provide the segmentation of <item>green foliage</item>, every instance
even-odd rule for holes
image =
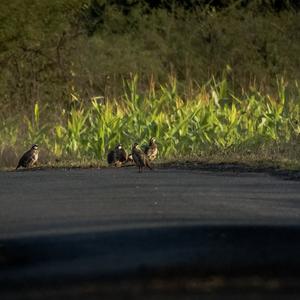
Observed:
[[[167,83],[169,74],[177,78],[177,92],[184,99],[193,98],[200,92],[196,83],[204,84],[213,75],[217,81],[222,80],[224,68],[228,70],[228,82],[238,97],[254,88],[269,94],[276,93],[276,77],[283,77],[289,80],[299,79],[300,59],[299,10],[285,9],[279,12],[271,9],[275,1],[224,1],[223,9],[217,9],[211,5],[193,6],[188,9],[163,1],[161,6],[151,9],[146,1],[128,1],[122,5],[122,1],[60,0],[2,0],[0,4],[0,104],[10,110],[16,108],[29,111],[36,101],[43,105],[49,104],[51,111],[68,107],[71,101],[71,93],[76,90],[81,99],[89,99],[98,94],[108,99],[123,97],[122,81],[134,74],[139,74],[139,89],[144,92],[152,79],[160,83]],[[288,1],[284,1],[284,7],[288,7]]]
[[[289,8],[289,1],[283,1],[285,9],[277,10],[274,0],[254,1],[223,1],[227,4],[215,9],[211,4],[186,8],[163,1],[167,7],[159,6],[153,9],[144,1],[68,0],[2,0],[0,4],[0,155],[12,148],[14,153],[24,151],[31,143],[40,143],[50,158],[104,159],[107,151],[120,141],[129,149],[134,140],[144,143],[153,135],[161,142],[160,157],[165,158],[212,153],[252,152],[258,149],[277,149],[282,144],[289,145],[298,141],[300,132],[299,83],[300,73],[300,33],[299,11]],[[285,78],[286,82],[278,79]]]
[[[141,94],[138,88],[138,77],[134,75],[130,81],[124,81],[124,93],[121,99],[104,99],[100,97],[96,97],[84,104],[78,97],[68,111],[62,111],[59,119],[53,123],[45,119],[41,121],[39,105],[34,106],[32,122],[25,118],[26,129],[23,141],[29,144],[37,142],[54,157],[105,160],[108,151],[121,142],[129,151],[133,142],[146,143],[152,135],[159,141],[160,159],[168,159],[174,157],[196,157],[209,152],[230,153],[256,152],[258,148],[292,143],[299,138],[300,130],[300,93],[291,98],[287,99],[285,81],[278,81],[278,94],[274,97],[254,91],[251,95],[246,94],[241,98],[235,97],[228,88],[228,84],[225,78],[220,82],[213,80],[193,99],[186,101],[177,94],[177,84],[175,78],[170,78],[170,84],[161,86],[154,96],[150,89],[147,93]],[[13,146],[17,145],[17,136],[18,129],[15,125],[5,123],[0,132],[0,136],[6,135],[5,143]],[[23,125],[18,124],[20,133]]]

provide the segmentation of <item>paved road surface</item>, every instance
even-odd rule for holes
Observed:
[[[151,225],[156,226],[192,224],[268,224],[272,225],[293,224],[300,224],[300,181],[288,181],[262,174],[250,173],[217,173],[183,170],[157,170],[140,174],[133,168],[122,168],[122,169],[57,170],[26,172],[0,172],[0,217],[1,223],[0,238],[52,233],[59,234],[97,230],[106,230],[118,228],[145,226]]]
[[[275,276],[299,276],[300,269],[300,182],[287,180],[261,173],[215,172],[195,170],[159,169],[139,174],[136,169],[128,167],[119,169],[49,170],[10,172],[0,172],[0,288],[13,288],[25,282],[42,282],[46,284],[58,280],[71,281],[85,279],[123,277],[129,274],[141,275],[162,270],[167,273],[176,270],[201,274],[238,274],[243,273],[252,275],[256,272],[271,273]]]

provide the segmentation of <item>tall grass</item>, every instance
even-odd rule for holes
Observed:
[[[200,89],[200,93],[192,99],[183,100],[177,93],[177,83],[175,78],[171,78],[170,83],[157,89],[149,88],[147,93],[143,94],[139,92],[137,75],[130,80],[124,82],[124,95],[118,99],[105,99],[101,97],[95,97],[86,102],[74,96],[69,108],[61,111],[55,122],[47,113],[47,107],[41,107],[36,103],[31,117],[21,116],[13,120],[2,120],[0,131],[0,149],[2,156],[1,165],[14,165],[17,154],[37,142],[49,161],[56,159],[105,160],[108,151],[121,141],[128,150],[136,140],[142,144],[147,142],[150,137],[155,136],[159,143],[160,153],[160,159],[206,157],[214,153],[222,155],[233,153],[266,153],[265,158],[271,153],[285,151],[283,155],[291,155],[291,149],[299,144],[300,124],[300,90],[296,82],[294,86],[294,93],[288,97],[286,89],[287,84],[282,80],[278,80],[278,92],[274,95],[264,95],[255,89],[249,94],[245,94],[239,98],[231,93],[226,78],[217,83],[214,79]],[[9,162],[5,161],[5,157],[8,153],[7,148],[14,154]],[[297,159],[297,152],[292,155]]]

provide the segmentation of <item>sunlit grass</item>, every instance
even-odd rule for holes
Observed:
[[[57,118],[48,118],[46,108],[41,107],[36,103],[31,117],[21,116],[12,120],[2,120],[0,132],[0,153],[2,158],[1,165],[14,165],[18,155],[33,143],[39,143],[41,151],[41,161],[49,163],[63,160],[68,161],[103,162],[109,149],[113,148],[118,143],[122,143],[128,151],[136,140],[143,145],[154,135],[159,143],[159,161],[179,159],[208,159],[215,156],[221,161],[229,157],[240,161],[245,157],[251,161],[269,160],[285,162],[291,165],[299,162],[300,104],[299,89],[296,82],[294,89],[294,95],[287,97],[286,84],[283,80],[278,81],[278,93],[274,95],[263,95],[257,91],[237,97],[230,92],[226,79],[218,83],[213,79],[192,99],[184,99],[177,94],[176,81],[173,77],[168,85],[161,86],[155,90],[150,87],[147,93],[140,93],[138,87],[138,79],[135,75],[131,81],[124,81],[124,96],[120,99],[106,99],[95,97],[86,102],[74,97],[68,110],[62,110]]]

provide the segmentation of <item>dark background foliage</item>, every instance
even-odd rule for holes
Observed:
[[[300,80],[300,14],[298,1],[257,0],[253,1],[195,0],[183,1],[83,0],[2,0],[0,4],[0,93],[1,115],[5,116],[20,110],[32,110],[34,103],[41,102],[48,105],[49,110],[61,109],[70,103],[71,99],[78,96],[82,99],[88,99],[95,96],[118,97],[123,91],[123,79],[129,78],[133,74],[138,74],[141,88],[168,82],[170,75],[177,78],[180,93],[186,98],[193,97],[199,87],[206,83],[212,77],[221,78],[226,75],[232,89],[237,93],[246,91],[254,87],[269,93],[275,92],[277,79],[282,76],[288,81]]]

